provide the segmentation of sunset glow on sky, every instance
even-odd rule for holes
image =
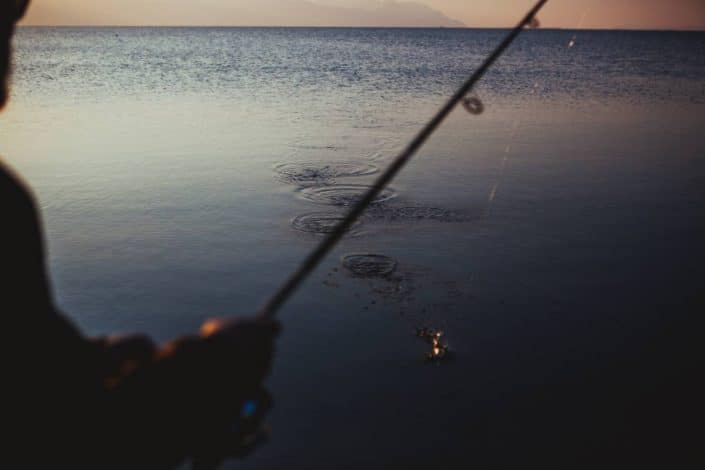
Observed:
[[[290,26],[444,26],[501,27],[512,25],[531,4],[532,0],[416,0],[412,2],[380,0],[34,0],[24,24],[57,25],[159,25]],[[671,29],[705,30],[705,0],[554,0],[549,2],[540,16],[544,27],[580,28]]]

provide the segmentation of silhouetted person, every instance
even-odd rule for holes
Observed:
[[[137,336],[116,340],[86,338],[59,312],[54,303],[46,273],[41,226],[31,193],[10,170],[0,164],[0,248],[2,252],[0,303],[4,321],[3,362],[3,389],[4,403],[2,417],[4,429],[2,466],[19,468],[169,468],[197,454],[215,462],[238,445],[229,433],[244,402],[260,393],[262,382],[269,370],[277,325],[259,320],[207,322],[199,335],[178,339],[160,348],[147,337]],[[24,13],[30,0],[3,0],[0,4],[0,108],[6,103],[11,51],[11,39],[16,23]]]

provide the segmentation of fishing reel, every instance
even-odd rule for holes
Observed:
[[[208,442],[204,445],[194,457],[192,463],[193,470],[215,470],[224,460],[245,458],[260,446],[268,441],[271,434],[271,429],[264,421],[266,416],[273,406],[272,396],[262,388],[252,398],[245,401],[242,406],[238,417],[228,428],[209,438]]]

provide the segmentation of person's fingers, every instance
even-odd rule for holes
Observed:
[[[274,336],[278,335],[281,329],[279,322],[274,320],[258,318],[214,318],[206,321],[201,328],[200,332],[202,336],[207,337],[215,335],[229,335],[231,334],[239,336],[247,333],[255,335],[265,335]]]
[[[222,330],[222,329],[236,321],[237,320],[230,320],[222,318],[211,318],[206,321],[201,327],[200,334],[205,337],[211,336]]]
[[[274,354],[274,339],[280,328],[277,322],[270,320],[258,318],[240,318],[220,319],[216,318],[205,322],[201,330],[201,342],[207,353],[208,370],[214,381],[221,383],[222,390],[231,395],[240,389],[250,391],[259,387],[271,370]]]
[[[105,342],[107,352],[110,358],[116,362],[131,361],[146,361],[152,358],[157,348],[150,338],[144,335],[129,335],[131,336],[113,337],[108,338]]]

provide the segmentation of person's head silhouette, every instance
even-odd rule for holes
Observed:
[[[0,5],[0,108],[3,107],[7,99],[8,89],[7,85],[11,64],[11,40],[15,25],[18,20],[22,18],[29,4],[29,0],[5,0]]]

